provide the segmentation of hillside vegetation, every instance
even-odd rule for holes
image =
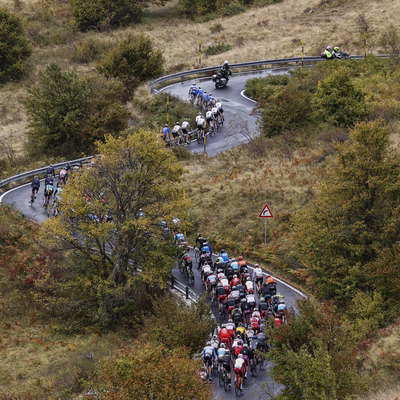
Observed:
[[[305,55],[318,55],[327,44],[337,44],[355,54],[363,54],[363,31],[368,30],[368,53],[388,51],[380,45],[380,38],[383,32],[396,23],[396,17],[400,12],[400,3],[388,0],[373,2],[368,0],[323,2],[308,0],[286,0],[280,3],[265,2],[266,6],[253,7],[235,16],[219,18],[203,23],[180,16],[177,0],[169,1],[165,7],[153,6],[144,11],[141,22],[112,30],[80,32],[70,21],[72,16],[69,3],[57,0],[1,0],[0,4],[12,10],[23,19],[23,26],[32,42],[34,50],[29,63],[28,73],[21,83],[8,84],[0,88],[1,113],[0,120],[0,139],[10,147],[7,139],[11,138],[12,149],[21,153],[25,139],[24,133],[27,125],[27,118],[22,102],[27,96],[26,88],[37,80],[38,72],[55,60],[63,68],[71,68],[81,74],[85,74],[96,69],[96,64],[103,54],[112,48],[129,34],[145,34],[150,37],[155,47],[163,53],[166,73],[195,67],[198,63],[198,45],[201,38],[203,50],[210,46],[226,43],[228,50],[221,54],[208,55],[204,51],[202,65],[217,65],[224,59],[235,62],[266,58],[276,58],[301,55],[301,40],[305,41]],[[264,2],[254,2],[260,5]]]

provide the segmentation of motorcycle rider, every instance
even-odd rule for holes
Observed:
[[[334,57],[332,52],[332,48],[331,46],[327,46],[327,47],[323,54],[324,54],[325,58],[328,59],[333,59]]]
[[[223,64],[220,69],[220,71],[221,77],[226,79],[227,81],[229,78],[229,77],[232,73],[229,65],[228,60],[225,60]]]

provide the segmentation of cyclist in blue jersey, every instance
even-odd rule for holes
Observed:
[[[190,97],[192,102],[194,101],[197,90],[197,88],[196,83],[193,83],[189,90],[189,95]]]
[[[208,242],[204,242],[200,250],[201,252],[206,251],[206,253],[210,254],[210,255],[212,254],[212,250],[211,247]]]
[[[224,261],[225,263],[229,262],[229,258],[228,253],[224,250],[222,248],[220,255],[220,256]]]
[[[202,96],[204,91],[202,91],[204,90],[200,88],[202,87],[198,87],[196,94],[197,101],[197,105],[199,105],[201,102]]]
[[[166,140],[170,140],[170,130],[168,126],[168,124],[165,124],[164,128],[162,130],[163,139],[166,141]]]

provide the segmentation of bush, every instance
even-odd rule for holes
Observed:
[[[263,131],[267,137],[282,133],[285,131],[303,127],[308,125],[311,121],[312,114],[311,107],[311,100],[312,96],[310,92],[296,88],[293,84],[287,86],[283,86],[276,91],[274,95],[270,97],[266,107],[262,110],[262,115]]]
[[[107,21],[112,26],[124,25],[140,21],[142,14],[142,5],[135,0],[71,0],[72,14],[80,29],[84,31],[93,28],[99,28],[101,23]]]
[[[362,119],[367,114],[367,107],[364,98],[364,94],[353,85],[349,71],[345,68],[338,68],[333,74],[321,82],[320,88],[315,95],[313,101],[313,106],[316,112],[318,118],[338,126],[344,127],[351,126]]]
[[[285,86],[289,83],[290,79],[288,75],[271,75],[264,78],[255,78],[247,80],[245,87],[247,95],[254,99],[261,100],[268,100],[274,93],[278,86]]]
[[[311,400],[319,399],[328,400],[336,400],[343,399],[356,391],[358,380],[357,361],[354,353],[356,342],[349,329],[327,305],[321,306],[307,299],[298,303],[298,315],[293,313],[288,316],[287,325],[269,331],[272,344],[268,358],[272,361],[272,378],[284,386],[281,392],[275,399],[279,400],[294,400],[298,399]]]
[[[115,49],[110,51],[101,61],[99,65],[99,70],[107,77],[112,77],[120,79],[124,83],[128,96],[132,95],[133,91],[140,83],[157,76],[161,74],[163,70],[163,60],[161,51],[154,50],[150,39],[145,36],[135,36],[129,35],[126,39],[121,42]]]
[[[75,51],[72,60],[76,62],[83,63],[88,63],[98,59],[101,54],[102,50],[100,45],[98,41],[89,37],[75,47]]]
[[[222,31],[223,30],[223,26],[219,23],[215,23],[217,24],[212,25],[210,29],[212,33],[218,33]]]
[[[229,44],[225,44],[221,43],[220,44],[212,45],[208,46],[206,50],[205,49],[205,54],[210,55],[214,55],[222,53],[227,51],[231,49],[231,47]]]
[[[198,376],[198,363],[191,359],[191,355],[180,346],[170,350],[156,342],[137,342],[126,346],[111,358],[104,360],[98,368],[95,380],[86,384],[92,395],[87,396],[88,399],[97,399],[100,392],[103,400],[146,399],[190,399],[207,400],[213,397],[210,385],[205,385]]]
[[[21,79],[25,71],[26,61],[31,54],[32,50],[23,30],[20,18],[4,8],[0,8],[0,43],[1,47],[0,54],[0,84]]]
[[[45,71],[40,73],[38,85],[29,90],[30,95],[25,102],[27,110],[30,126],[28,133],[30,150],[33,156],[37,157],[43,154],[70,157],[80,155],[84,152],[92,152],[96,140],[102,140],[106,133],[118,133],[127,127],[128,113],[122,102],[123,88],[121,84],[112,80],[107,80],[99,76],[91,76],[85,79],[80,79],[74,72],[62,71],[58,64],[50,64]]]
[[[167,348],[171,350],[180,346],[184,346],[189,350],[191,354],[200,352],[214,327],[214,323],[211,317],[208,304],[204,298],[189,306],[173,297],[164,297],[153,302],[154,316],[147,319],[144,328],[144,338],[162,344]]]
[[[223,16],[232,16],[240,13],[246,10],[246,7],[240,3],[236,0],[234,0],[223,6],[220,10],[220,14]]]

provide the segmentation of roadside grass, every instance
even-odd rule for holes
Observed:
[[[187,195],[192,201],[192,218],[198,231],[203,233],[210,239],[215,250],[226,249],[232,252],[234,256],[242,254],[255,260],[267,263],[276,272],[281,273],[297,282],[305,280],[304,271],[296,267],[292,262],[289,250],[290,242],[291,221],[297,209],[303,207],[312,196],[314,188],[326,172],[326,163],[333,151],[331,145],[336,138],[326,132],[320,133],[309,133],[306,140],[302,134],[290,137],[283,136],[270,139],[258,138],[246,145],[242,145],[225,153],[211,158],[199,156],[187,162],[188,173],[185,177],[184,185]],[[264,220],[257,217],[267,201],[274,216],[267,224],[267,246],[264,245]]]
[[[31,298],[15,287],[14,283],[7,280],[0,272],[0,397],[29,399],[38,398],[65,398],[82,391],[81,382],[93,373],[95,364],[102,358],[110,354],[124,343],[126,336],[122,331],[102,335],[97,332],[88,332],[73,336],[66,335],[58,331],[56,326],[51,320],[43,321]]]
[[[14,134],[13,144],[15,151],[22,151],[25,131],[27,122],[24,110],[19,101],[26,96],[26,87],[36,82],[38,72],[51,62],[56,61],[64,67],[73,69],[79,73],[85,74],[95,69],[97,60],[107,49],[111,48],[129,33],[146,34],[153,40],[155,47],[162,51],[165,61],[165,73],[198,67],[198,45],[201,38],[203,48],[229,42],[232,48],[224,53],[224,59],[228,59],[230,63],[260,59],[296,56],[301,56],[301,40],[305,41],[305,55],[318,55],[327,44],[339,45],[354,54],[363,54],[363,38],[362,27],[358,21],[361,14],[370,27],[368,35],[368,52],[384,51],[376,46],[378,34],[391,24],[396,25],[396,16],[400,14],[400,3],[387,0],[376,2],[369,0],[322,2],[306,0],[288,0],[258,8],[252,8],[236,16],[216,19],[211,23],[219,28],[210,30],[210,23],[198,23],[184,18],[178,13],[177,0],[173,0],[165,8],[151,7],[146,11],[142,23],[112,31],[79,33],[69,22],[69,4],[60,0],[0,0],[0,5],[6,6],[15,11],[25,19],[24,25],[34,45],[34,53],[31,59],[29,72],[25,80],[17,84],[18,90],[15,94],[15,84],[4,85],[0,89],[0,99],[7,102],[9,109],[7,117],[1,116],[0,136],[7,138]],[[97,43],[96,55],[83,61],[77,52],[88,39]],[[202,65],[207,66],[220,64],[222,60],[220,54],[211,55],[203,54]]]

